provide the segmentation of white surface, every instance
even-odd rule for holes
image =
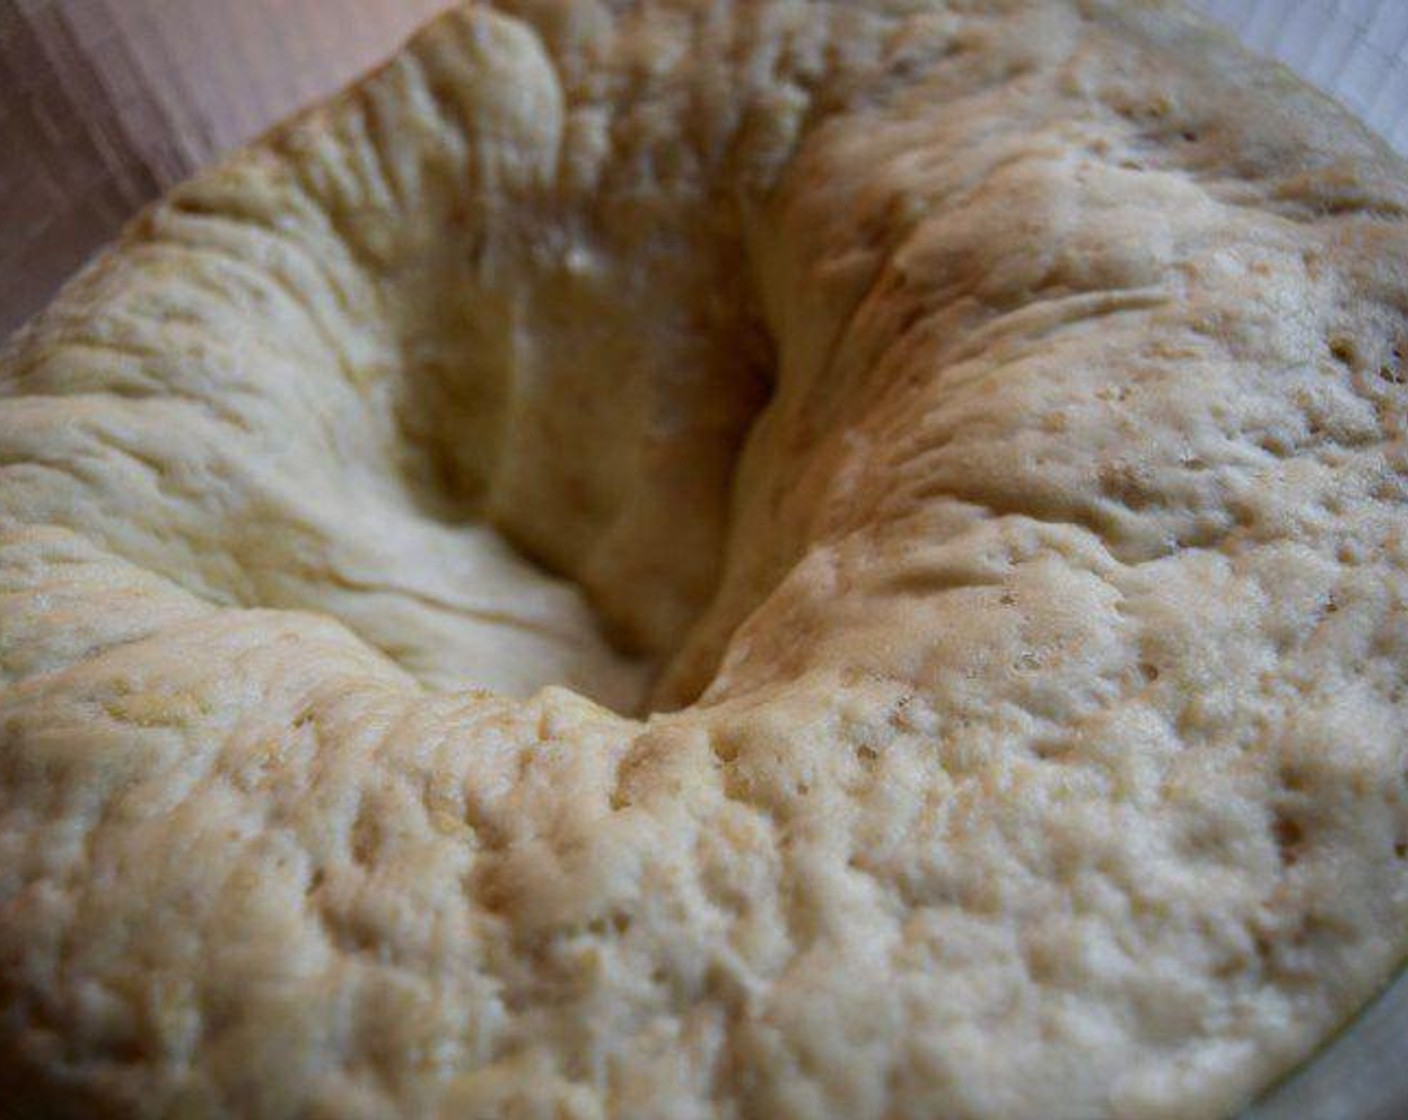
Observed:
[[[1386,137],[1401,152],[1408,154],[1408,0],[1194,0],[1193,6],[1235,30],[1247,45],[1281,60],[1314,83],[1332,93]]]

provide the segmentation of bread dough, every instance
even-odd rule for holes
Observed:
[[[1408,393],[1408,175],[1346,113],[1171,5],[1107,0],[517,2],[451,11],[379,72],[171,193],[5,348],[0,375],[0,1095],[26,1116],[1203,1118],[1227,1114],[1312,1051],[1393,971],[1407,949]]]

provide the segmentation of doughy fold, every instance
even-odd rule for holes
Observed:
[[[145,213],[0,356],[0,1092],[22,1115],[313,1117],[1208,1117],[1227,1114],[1315,1048],[1387,978],[1407,949],[1405,367],[1408,255],[1405,168],[1340,110],[1167,4],[1057,0],[555,4],[525,0],[447,13],[379,72],[190,182]]]

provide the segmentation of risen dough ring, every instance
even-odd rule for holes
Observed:
[[[150,211],[10,346],[3,359],[0,587],[0,1092],[43,1113],[262,1116],[1208,1117],[1232,1108],[1309,1051],[1386,978],[1408,944],[1404,395],[1400,346],[1408,295],[1404,169],[1334,107],[1165,6],[1109,2],[523,3],[448,14],[377,75],[180,189]],[[449,686],[575,684],[625,710],[654,666],[657,716],[637,721],[556,687],[522,700]],[[584,589],[535,572],[489,526]]]

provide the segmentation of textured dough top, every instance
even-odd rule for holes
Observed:
[[[1199,1118],[1226,1114],[1306,1056],[1385,980],[1408,949],[1408,389],[1408,172],[1340,110],[1169,5],[1092,0],[521,2],[451,12],[376,75],[179,189],[144,215],[0,355],[0,1098],[38,1115],[313,1117]]]

